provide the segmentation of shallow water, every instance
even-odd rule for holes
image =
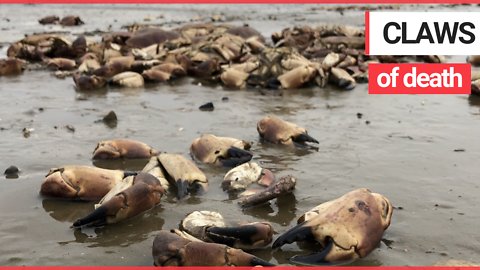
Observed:
[[[480,144],[474,140],[480,132],[480,101],[463,96],[443,95],[418,96],[368,95],[366,84],[359,85],[352,91],[344,92],[329,88],[302,89],[271,93],[254,90],[230,91],[217,87],[205,87],[189,79],[137,89],[111,88],[100,93],[88,94],[76,92],[71,78],[57,79],[46,71],[27,71],[19,77],[0,77],[0,92],[2,104],[0,108],[0,169],[16,164],[21,170],[19,179],[0,179],[0,265],[152,265],[151,246],[157,230],[176,228],[180,220],[190,211],[216,209],[230,222],[268,220],[279,234],[290,228],[301,214],[312,207],[357,188],[366,187],[387,196],[396,207],[392,222],[379,248],[355,265],[429,265],[452,258],[475,261],[480,255],[480,235],[476,226],[480,223],[478,167]],[[189,144],[203,132],[239,138],[253,142],[254,159],[280,176],[292,173],[298,180],[294,194],[266,205],[244,211],[221,190],[220,183],[227,169],[199,165],[209,178],[209,193],[177,202],[163,198],[160,206],[143,215],[121,223],[97,229],[71,230],[70,224],[93,209],[93,202],[74,202],[42,198],[38,193],[43,178],[50,168],[68,164],[92,164],[91,154],[98,140],[125,137],[143,141],[162,151],[188,155]],[[4,5],[0,8],[1,44],[17,41],[26,33],[55,30],[70,31],[74,34],[86,31],[118,29],[123,25],[149,18],[149,22],[171,27],[195,17],[222,14],[227,21],[237,24],[246,22],[267,36],[288,26],[327,22],[363,25],[363,12],[358,10],[336,11],[317,10],[320,6],[290,5],[286,6],[204,5],[185,7],[174,5],[143,6],[139,5],[123,6],[97,5],[93,6]],[[267,114],[273,114],[303,126],[319,141],[318,150],[275,147],[259,142],[255,123]],[[77,28],[41,26],[35,20],[50,14],[62,15],[79,14],[86,24]],[[287,264],[289,257],[302,251],[293,243],[273,252],[270,248],[254,252],[259,256],[274,263]],[[94,165],[109,168],[140,169],[146,161],[98,163]],[[96,121],[113,109],[120,118],[117,127],[112,129]],[[472,10],[478,7],[450,7],[408,6],[403,8],[418,10]],[[210,101],[216,106],[213,112],[200,112],[197,107]],[[22,136],[22,128],[33,128],[29,138]],[[75,132],[67,130],[66,125],[74,126]],[[7,45],[0,50],[3,57]],[[357,113],[364,114],[360,120]]]

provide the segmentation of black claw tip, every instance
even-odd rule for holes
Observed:
[[[136,176],[138,173],[139,172],[131,171],[124,171],[124,178],[131,176]]]
[[[294,138],[293,137],[293,141],[297,142],[298,143],[302,143],[309,142],[318,144],[319,143],[316,139],[305,133],[299,135]]]
[[[188,184],[187,182],[180,179],[179,179],[176,181],[177,185],[177,198],[180,199],[184,198],[188,193]]]
[[[256,265],[263,266],[276,266],[276,265],[266,261],[257,257],[253,257],[250,263],[251,263],[252,266],[258,266]]]
[[[85,217],[77,220],[73,223],[72,227],[74,228],[78,228],[84,226],[88,226],[92,225],[93,226],[97,226],[102,225],[106,223],[106,217],[107,211],[106,207],[100,206],[100,207],[96,209],[91,213]]]
[[[331,265],[333,264],[325,260],[325,258],[329,253],[331,250],[333,246],[333,240],[329,239],[328,243],[322,251],[318,253],[314,253],[309,255],[297,255],[290,258],[290,261],[297,264],[306,265]]]
[[[227,153],[227,158],[221,160],[222,165],[226,167],[234,167],[247,162],[250,161],[253,156],[252,153],[249,152],[243,149],[231,146],[228,150]]]
[[[230,246],[234,246],[237,241],[244,244],[253,244],[251,239],[257,232],[257,228],[252,225],[243,225],[245,226],[231,227],[211,227],[207,229],[207,235],[212,241]]]
[[[310,238],[313,239],[313,235],[311,229],[311,227],[306,226],[302,223],[292,228],[286,232],[276,239],[272,246],[275,249],[280,247],[286,244],[292,243],[296,241],[301,241],[306,240]]]

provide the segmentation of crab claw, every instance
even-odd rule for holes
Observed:
[[[347,90],[351,90],[356,87],[356,82],[355,80],[348,72],[341,68],[337,68],[335,67],[331,69],[330,81],[335,84],[339,87],[344,89]]]
[[[125,178],[110,191],[100,202],[97,208],[90,214],[83,218],[79,219],[72,224],[74,228],[85,226],[100,226],[100,225],[116,223],[123,220],[140,214],[154,207],[159,204],[161,198],[166,191],[161,187],[160,182],[157,178],[147,173],[139,173],[135,176],[130,176]]]
[[[90,90],[100,89],[106,85],[106,79],[100,76],[93,75],[89,76],[78,74],[80,73],[75,73],[73,76],[74,83],[77,90],[89,91]]]
[[[227,172],[222,183],[222,186],[224,190],[232,191],[243,190],[247,188],[251,184],[256,182],[261,185],[268,186],[274,181],[274,177],[271,171],[267,169],[262,169],[257,163],[253,162],[249,162],[240,165],[234,168]]]
[[[156,177],[160,182],[162,187],[167,191],[170,186],[170,184],[166,178],[165,174],[164,174],[162,166],[158,158],[158,156],[153,156],[155,157],[151,157],[149,161],[142,170],[142,172],[148,173]]]
[[[294,143],[304,144],[307,142],[315,143],[319,143],[318,141],[309,135],[305,129],[294,124],[273,116],[267,116],[259,121],[257,124],[257,130],[261,138],[265,139],[265,140],[276,144],[291,145]]]
[[[388,227],[390,223],[393,208],[387,198],[379,194],[370,192],[368,189],[357,189],[339,198],[322,204],[309,211],[298,220],[303,222],[292,228],[280,236],[273,244],[273,248],[278,248],[286,244],[305,240],[318,242],[323,247],[320,253],[292,258],[295,262],[303,264],[312,264],[339,263],[349,261],[367,256],[371,251],[377,247],[382,237],[383,233]]]
[[[281,178],[277,181],[273,183],[267,188],[261,191],[256,192],[252,194],[248,195],[241,199],[238,203],[243,207],[249,207],[265,203],[272,199],[292,193],[295,187],[296,183],[296,179],[291,176],[286,176]],[[251,192],[246,192],[244,193],[248,194]]]
[[[206,236],[213,242],[226,245],[232,247],[244,249],[251,249],[264,247],[272,242],[273,228],[269,223],[263,222],[254,222],[256,223],[251,223],[234,227],[211,227],[207,228],[206,232]]]
[[[15,75],[17,75],[22,73],[24,69],[25,62],[22,60],[14,58],[10,58],[6,59],[0,59],[0,76]]]
[[[246,151],[250,148],[250,144],[244,141],[233,138],[225,137],[218,137],[211,134],[205,134],[194,140],[191,144],[190,151],[193,157],[204,163],[233,167],[249,161],[253,156],[250,152]]]
[[[193,241],[183,238],[172,232],[162,230],[155,238],[153,244],[152,253],[154,260],[154,265],[159,266],[254,266],[258,265],[263,266],[272,266],[274,265],[239,249],[231,248],[222,244],[199,242],[201,241]]]
[[[234,248],[253,249],[266,246],[272,241],[273,229],[269,223],[263,222],[262,223],[258,222],[246,224],[238,226],[227,226],[222,215],[220,213],[211,211],[194,211],[186,216],[181,222],[180,227],[182,235],[186,235],[191,236],[202,241],[223,244]]]
[[[298,88],[302,86],[313,79],[317,73],[317,69],[311,66],[305,65],[294,68],[291,70],[284,73],[277,78],[283,88],[286,89]]]
[[[114,140],[100,141],[97,145],[93,153],[93,158],[91,158],[95,160],[114,159],[127,158],[134,159],[138,158],[140,159],[145,158],[149,158],[158,154],[156,150],[144,143],[139,141],[127,139],[116,139]]]
[[[208,181],[205,175],[192,161],[187,159],[183,155],[161,153],[158,157],[160,163],[163,170],[164,175],[171,185],[177,185],[177,194],[178,198],[184,198],[189,192],[201,193],[199,194],[206,192],[208,187]]]
[[[54,168],[50,170],[41,186],[40,192],[42,195],[55,197],[70,198],[77,198],[87,200],[100,198],[104,196],[129,173],[117,170],[110,170],[87,166],[66,166],[59,168]]]

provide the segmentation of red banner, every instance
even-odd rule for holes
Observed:
[[[471,68],[469,64],[430,64],[420,63],[398,64],[378,64],[369,64],[369,94],[470,94],[471,90]]]

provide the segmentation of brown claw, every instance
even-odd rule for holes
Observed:
[[[158,152],[148,145],[142,142],[128,139],[116,139],[114,140],[100,141],[97,145],[93,153],[93,160],[114,159],[126,158],[128,159],[145,158],[149,158],[158,154]]]
[[[257,124],[257,130],[261,138],[262,138],[271,143],[287,145],[292,145],[294,142],[302,144],[306,142],[318,143],[318,141],[310,136],[304,128],[300,127],[293,123],[285,121],[281,119],[274,116],[267,116],[259,121]]]
[[[242,207],[248,207],[258,205],[287,194],[292,193],[295,187],[296,183],[296,179],[291,176],[285,176],[267,188],[261,191],[255,193],[251,195],[245,197],[240,200],[239,203]]]
[[[387,198],[377,193],[372,193],[369,189],[362,188],[350,192],[336,199],[321,204],[309,211],[299,219],[299,224],[292,228],[277,238],[272,247],[277,248],[289,243],[307,240],[313,240],[319,243],[323,247],[319,253],[306,256],[297,256],[293,261],[304,264],[313,264],[336,263],[348,261],[367,256],[370,252],[376,248],[380,242],[383,234],[390,224],[393,208],[391,204]]]
[[[0,76],[8,76],[21,74],[23,71],[25,62],[19,59],[13,58],[9,58],[7,59],[0,59]]]
[[[160,163],[167,180],[169,181],[170,185],[177,185],[177,194],[180,199],[190,192],[203,192],[207,191],[208,185],[208,181],[205,175],[192,161],[187,159],[182,155],[162,153],[157,157]]]
[[[253,266],[258,265],[267,266],[271,266],[271,264],[259,258],[238,249],[231,248],[225,245],[201,242],[196,242],[185,239],[169,231],[162,230],[154,239],[152,253],[155,266]]]
[[[165,192],[157,178],[147,173],[140,173],[134,176],[129,176],[111,190],[100,202],[100,206],[87,216],[76,221],[72,227],[79,227],[87,225],[99,225],[116,223],[123,220],[136,216],[154,207],[159,204],[161,198]]]
[[[232,167],[247,162],[252,158],[252,154],[247,151],[250,147],[249,143],[238,139],[227,137],[220,137],[210,134],[205,134],[194,140],[190,148],[191,155],[203,163],[227,166]]]
[[[40,192],[42,195],[55,197],[84,199],[85,200],[98,199],[106,195],[110,190],[114,186],[124,178],[124,172],[117,170],[110,170],[86,166],[63,166],[65,167],[51,169],[41,186]]]
[[[234,227],[211,227],[206,229],[206,236],[209,242],[220,243],[231,247],[243,249],[254,249],[264,247],[272,242],[273,230],[272,226],[268,223],[264,222],[255,222]]]
[[[100,89],[106,85],[106,81],[105,78],[99,76],[93,75],[89,76],[85,75],[81,75],[77,73],[73,75],[73,79],[77,90],[84,90],[84,91]]]

